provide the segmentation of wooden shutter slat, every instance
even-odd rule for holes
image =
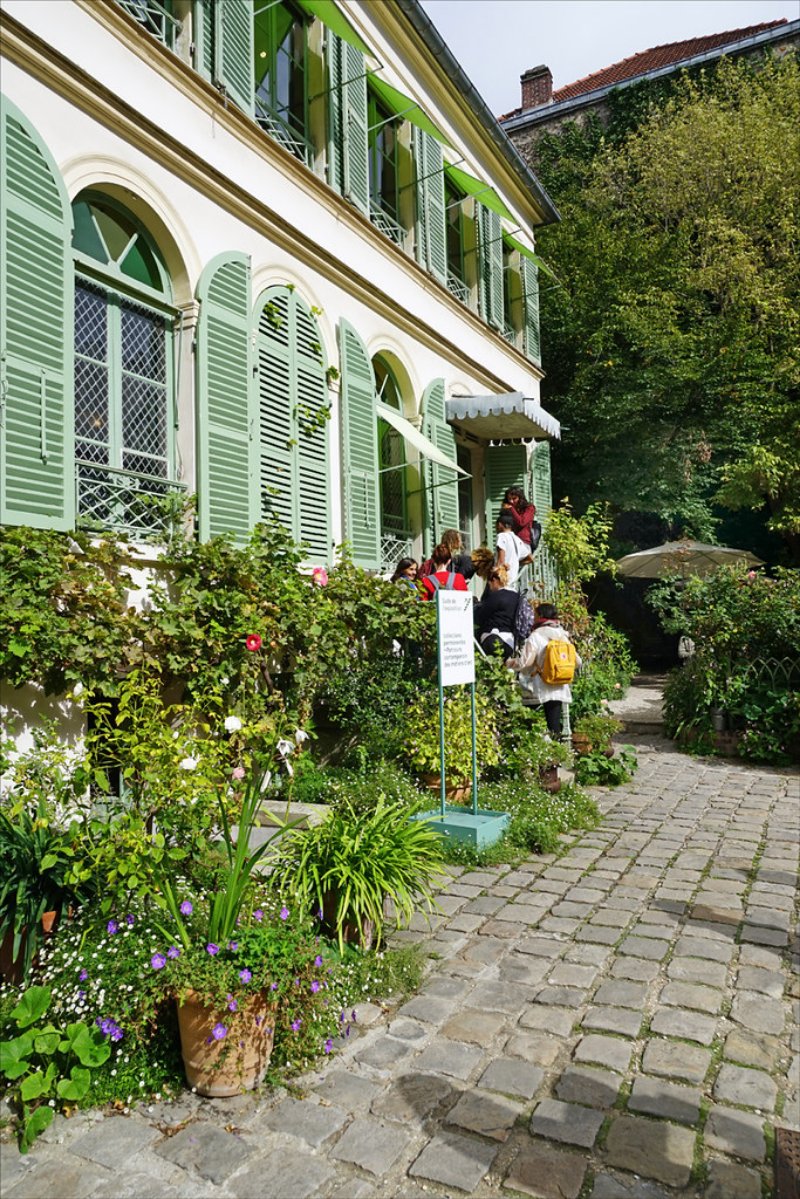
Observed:
[[[358,49],[340,40],[342,60],[341,76],[343,159],[343,194],[362,212],[369,214],[368,108],[367,87],[364,56]]]
[[[458,476],[453,471],[429,461],[425,465],[425,477],[427,485],[428,533],[434,543],[440,539],[444,529],[458,528]],[[423,407],[425,435],[455,463],[457,454],[454,431],[445,419],[445,379],[436,379],[429,384],[424,393],[422,403]]]
[[[524,296],[524,347],[526,355],[530,358],[539,363],[541,358],[539,317],[539,295],[538,268],[530,259],[522,258],[522,273]]]
[[[521,445],[502,445],[486,447],[484,463],[486,504],[486,526],[487,544],[493,546],[496,540],[495,525],[505,493],[512,485],[525,489],[526,477],[526,447]]]
[[[369,569],[378,569],[380,562],[380,531],[378,525],[379,494],[378,475],[377,422],[375,412],[375,381],[371,363],[360,337],[348,322],[342,321],[339,327],[342,376],[342,422],[343,444],[345,531],[356,563]]]
[[[215,26],[214,63],[215,81],[225,86],[227,95],[250,116],[254,116],[254,56],[253,5],[252,0],[217,0],[214,6]]]

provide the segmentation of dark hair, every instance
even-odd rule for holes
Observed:
[[[391,579],[392,582],[396,582],[410,567],[418,565],[415,559],[408,557],[403,557],[397,564]]]
[[[526,509],[531,506],[536,510],[534,505],[526,497],[522,489],[517,486],[512,486],[505,492],[504,502],[508,503],[513,496],[519,499],[519,505],[521,509]]]
[[[536,606],[535,613],[537,620],[558,620],[558,613],[555,605],[548,603],[541,603]]]
[[[433,564],[439,566],[445,566],[451,561],[452,555],[450,548],[445,543],[439,543],[434,549],[431,555]]]
[[[501,510],[497,519],[497,523],[509,528],[513,528],[514,518],[510,510]]]

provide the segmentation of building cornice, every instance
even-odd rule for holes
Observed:
[[[127,141],[197,191],[434,352],[445,357],[491,389],[507,390],[507,381],[489,370],[455,343],[422,325],[370,282],[302,232],[288,224],[285,217],[219,171],[121,99],[1,8],[2,54],[47,87]],[[410,276],[416,285],[434,293],[438,301],[465,322],[474,334],[491,342],[535,378],[543,378],[543,372],[456,299],[409,256],[378,231],[370,221],[257,126],[253,120],[234,106],[226,107],[224,97],[201,76],[145,31],[121,8],[91,0],[73,0],[118,37],[134,53],[213,118],[215,122],[253,154],[259,155],[379,253]]]

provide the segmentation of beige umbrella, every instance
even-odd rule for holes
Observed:
[[[722,565],[739,565],[754,567],[763,565],[763,561],[746,550],[705,544],[689,540],[684,540],[665,544],[627,555],[617,560],[617,567],[620,574],[627,577],[658,578],[673,574],[705,576]]]

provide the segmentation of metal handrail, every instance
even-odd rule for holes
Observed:
[[[470,290],[464,282],[456,275],[448,270],[447,282],[447,286],[452,295],[463,303],[468,306],[470,299]]]
[[[182,22],[176,18],[157,0],[117,0],[118,4],[122,7],[140,24],[144,26],[156,37],[172,48],[172,40],[182,27]],[[170,31],[171,37],[167,41],[167,28],[159,29],[156,22],[155,18],[163,18],[171,27]]]
[[[405,237],[405,230],[392,215],[387,212],[375,198],[370,197],[370,216],[372,223],[398,245],[402,245]]]
[[[310,141],[302,134],[290,126],[283,117],[273,109],[260,97],[255,95],[255,119],[260,126],[295,157],[308,166],[313,156],[313,147]]]
[[[146,537],[163,536],[167,530],[173,515],[164,507],[159,507],[159,500],[165,505],[172,496],[179,495],[187,490],[186,484],[166,477],[128,470],[82,459],[76,459],[75,489],[78,523],[83,526],[97,526]]]

